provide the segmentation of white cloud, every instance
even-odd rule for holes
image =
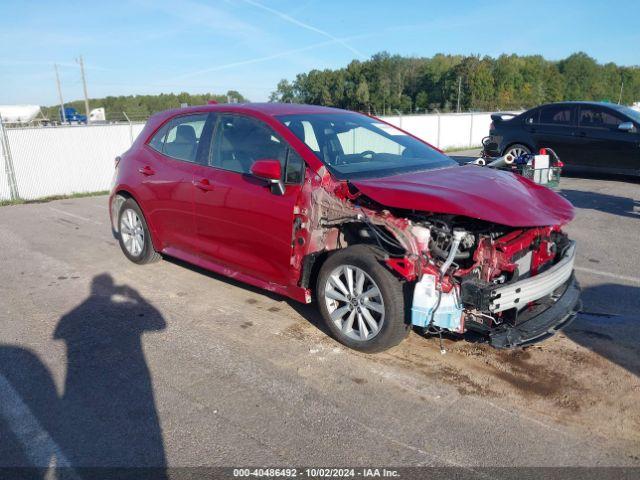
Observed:
[[[268,12],[288,22],[300,27],[319,34],[343,46],[359,57],[363,57],[366,55],[354,48],[345,41],[333,35],[328,32],[301,21],[285,13],[252,0],[243,0],[245,3]]]
[[[347,40],[358,38],[364,38],[371,35],[361,35],[341,39],[337,38],[295,49],[283,51],[268,55],[254,58],[215,66],[208,68],[190,72],[168,79],[162,81],[169,82],[182,80],[204,74],[248,65],[272,60],[308,51],[335,44],[341,44]]]

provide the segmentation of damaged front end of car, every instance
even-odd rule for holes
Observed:
[[[308,209],[296,208],[294,221],[292,265],[301,271],[300,286],[308,288],[313,276],[314,264],[318,258],[332,251],[359,243],[370,243],[380,254],[380,259],[407,287],[411,300],[407,321],[431,334],[475,332],[496,348],[511,348],[541,341],[569,323],[580,308],[580,291],[573,274],[575,243],[568,238],[559,225],[527,227],[503,225],[489,221],[457,214],[428,212],[384,206],[349,182],[335,181],[329,176],[317,176],[303,189],[301,205],[312,205]]]
[[[499,348],[522,346],[544,340],[569,323],[579,310],[580,291],[573,275],[575,245],[558,226],[523,228],[511,228],[468,219],[447,218],[446,222],[440,218],[427,220],[435,237],[431,245],[430,260],[440,267],[433,279],[420,279],[416,285],[412,311],[412,323],[428,329],[443,329],[460,333],[472,331],[487,337],[492,346]],[[439,292],[437,285],[446,276],[452,289],[448,293],[441,287]],[[440,313],[443,303],[446,310]]]

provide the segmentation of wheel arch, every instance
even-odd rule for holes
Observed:
[[[364,247],[369,249],[379,261],[381,265],[388,269],[391,273],[398,277],[399,282],[403,280],[399,273],[388,265],[384,260],[388,257],[389,253],[380,247],[378,244],[371,240],[353,238],[349,241],[345,241],[340,247],[332,249],[325,249],[307,254],[304,258],[302,268],[300,279],[300,286],[304,288],[315,290],[319,277],[319,273],[323,265],[330,257],[339,252],[348,248],[355,247]]]
[[[397,344],[404,339],[411,330],[411,326],[407,312],[407,307],[405,290],[406,283],[401,281],[387,265],[381,261],[380,255],[384,255],[384,251],[374,244],[362,243],[356,243],[344,248],[333,250],[322,263],[316,285],[316,299],[318,303],[318,307],[330,334],[337,340],[350,348],[369,353],[376,353],[387,349]],[[324,288],[333,269],[341,264],[352,265],[364,271],[377,288],[385,306],[384,321],[379,334],[368,340],[366,344],[360,344],[352,339],[340,334],[336,329],[334,321],[330,319],[330,312],[321,292]]]
[[[151,235],[151,239],[154,249],[159,252],[160,250],[160,246],[157,233],[153,224],[146,213],[142,204],[133,192],[125,187],[120,187],[114,191],[112,203],[112,229],[115,236],[119,235],[118,227],[118,216],[121,205],[128,199],[133,200],[141,211],[148,228]],[[118,197],[125,199],[119,202]]]

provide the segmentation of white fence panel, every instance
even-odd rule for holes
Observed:
[[[97,125],[7,129],[18,190],[20,198],[28,200],[55,195],[66,195],[108,190],[114,171],[114,158],[128,149],[135,137],[142,130],[143,124],[128,125],[124,124],[116,125]],[[8,199],[4,195],[2,190],[3,199]]]
[[[489,131],[491,120],[490,114],[474,114],[473,118],[473,122],[470,135],[472,145],[481,145],[482,138],[489,135]]]
[[[436,115],[414,115],[398,117],[399,116],[381,117],[386,121],[424,140],[433,145],[437,146],[438,140],[438,119]]]
[[[481,145],[482,138],[488,135],[491,121],[491,113],[481,112],[477,113],[454,113],[380,117],[386,121],[399,127],[441,149],[476,147]]]

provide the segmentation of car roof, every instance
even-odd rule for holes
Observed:
[[[168,110],[155,114],[154,117],[159,118],[168,118],[179,114],[183,114],[222,111],[220,112],[253,113],[259,113],[270,116],[301,114],[344,113],[354,113],[340,109],[315,105],[288,103],[231,103],[229,104],[211,104],[186,107]]]
[[[619,107],[619,105],[613,103],[601,101],[563,101],[559,102],[555,102],[543,104],[533,108],[538,108],[553,105],[582,105],[601,106],[605,107],[614,108]]]

